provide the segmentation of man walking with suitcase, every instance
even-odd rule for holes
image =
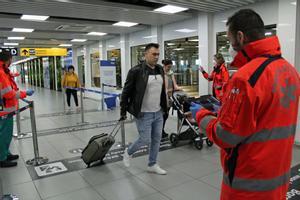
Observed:
[[[139,134],[139,138],[125,150],[123,157],[123,162],[126,167],[130,167],[130,160],[132,156],[141,146],[148,145],[149,147],[149,153],[148,172],[156,173],[164,176],[167,172],[161,168],[157,163],[157,156],[159,151],[163,122],[163,112],[167,112],[167,101],[164,78],[164,72],[162,66],[157,64],[159,56],[159,44],[151,43],[145,47],[145,61],[129,70],[122,94],[120,103],[121,109],[121,120],[125,120],[127,111],[133,115],[136,119],[136,123]]]

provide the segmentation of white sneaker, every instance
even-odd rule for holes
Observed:
[[[161,168],[160,167],[158,164],[156,164],[150,167],[148,165],[148,167],[147,171],[151,173],[155,173],[161,175],[166,175],[167,173],[167,171],[166,171]]]
[[[127,147],[124,151],[123,158],[123,162],[125,166],[126,167],[130,167],[130,159],[133,157],[128,154],[128,149]]]

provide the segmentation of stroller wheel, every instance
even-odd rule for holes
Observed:
[[[213,142],[208,139],[206,139],[206,143],[208,147],[209,147],[213,146]]]
[[[174,133],[173,132],[170,136],[170,141],[173,147],[174,146],[175,147],[178,143],[178,139],[179,141],[178,136],[178,135]]]
[[[203,147],[203,140],[200,138],[196,138],[194,141],[194,146],[199,150],[201,150]]]

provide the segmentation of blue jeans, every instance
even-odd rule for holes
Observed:
[[[139,134],[139,138],[131,145],[129,146],[128,150],[128,154],[131,155],[138,150],[142,146],[148,145],[150,147],[149,154],[149,161],[148,166],[152,166],[156,164],[157,156],[159,151],[162,132],[163,122],[163,115],[162,111],[157,111],[159,112],[148,112],[142,113],[142,117],[136,119],[136,123]]]

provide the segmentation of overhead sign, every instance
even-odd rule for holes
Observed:
[[[10,51],[12,56],[18,56],[18,49],[16,48],[0,48],[0,52],[4,51],[2,50],[6,51]]]
[[[20,51],[20,56],[67,56],[67,49],[65,48],[21,48]]]

